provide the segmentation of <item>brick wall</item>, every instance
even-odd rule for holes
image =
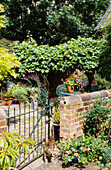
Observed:
[[[83,126],[84,116],[86,113],[90,105],[91,103],[92,105],[92,100],[94,100],[101,96],[102,95],[104,97],[109,97],[111,100],[111,90],[105,90],[101,91],[89,93],[86,93],[78,95],[66,96],[68,97],[63,97],[60,102],[60,138],[74,137],[73,136],[75,133],[77,137],[81,136],[83,133],[83,129],[82,131]]]
[[[6,114],[4,110],[2,109],[0,109],[0,132],[6,132],[7,131],[7,127]]]

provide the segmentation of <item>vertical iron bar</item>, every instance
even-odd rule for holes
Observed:
[[[9,131],[10,122],[9,117],[9,107],[8,110],[8,119],[7,117],[8,123],[8,133]]]
[[[21,120],[20,122],[21,116],[21,106],[19,102],[19,116],[18,114],[19,118],[19,134],[21,134]],[[21,156],[19,159],[19,164],[21,161]]]
[[[19,134],[21,134],[21,105],[19,103]]]
[[[34,128],[34,114],[35,104],[33,100],[33,102],[33,130]],[[33,136],[33,140],[35,140],[35,132],[34,130]],[[33,153],[33,159],[34,157],[34,151]]]
[[[16,123],[15,114],[15,110],[16,110],[14,106],[14,129],[16,129]]]
[[[42,116],[41,118],[41,142],[42,140]],[[41,145],[41,154],[42,152],[42,143]],[[42,111],[44,110],[42,107]],[[42,112],[40,113],[42,114]]]
[[[50,104],[49,97],[48,99],[48,105],[47,109],[48,115],[48,140],[50,137],[50,112],[49,108]]]
[[[38,116],[39,108],[37,106],[37,119],[38,121]],[[37,127],[37,144],[38,142],[38,125]],[[38,149],[36,149],[37,153],[38,156]],[[38,100],[38,102],[39,102],[39,101]]]
[[[26,134],[26,126],[25,128],[26,120],[25,116],[26,108],[26,103],[24,103],[24,113],[23,117],[24,121],[24,137]],[[24,161],[25,159],[25,151],[24,153]]]
[[[26,133],[25,123],[26,119],[25,118],[26,106],[26,102],[24,105],[24,137]]]
[[[45,125],[45,144],[46,142],[46,113],[45,116],[45,123],[44,121]]]
[[[30,134],[30,105],[29,107],[29,136]]]
[[[28,106],[29,110],[29,136],[30,134],[30,127],[31,129],[30,124],[30,111],[31,113],[30,108],[30,102],[29,104],[29,108]],[[30,154],[29,156],[29,162],[30,160]]]

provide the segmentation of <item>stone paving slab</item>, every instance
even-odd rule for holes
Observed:
[[[79,164],[75,164],[71,166],[67,167],[63,168],[65,167],[62,167],[62,161],[59,161],[59,159],[55,159],[53,162],[46,164],[43,163],[41,166],[34,168],[36,167],[30,167],[34,170],[111,170],[111,168],[101,168],[93,163],[89,163],[88,165],[84,165],[81,167],[77,165]],[[28,170],[30,169],[26,169],[24,170]]]
[[[37,170],[38,168],[39,167],[43,165],[44,163],[42,159],[42,157],[39,158],[31,163],[29,165],[22,169],[23,170]]]

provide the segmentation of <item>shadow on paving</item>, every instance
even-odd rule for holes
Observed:
[[[61,162],[63,161],[61,161],[57,159],[52,162],[47,164],[45,164],[42,165],[36,169],[33,170],[44,170],[42,169],[47,170],[111,170],[111,168],[106,168],[108,169],[104,168],[101,168],[93,163],[90,163],[87,165],[71,164],[67,167],[64,167],[63,163]]]

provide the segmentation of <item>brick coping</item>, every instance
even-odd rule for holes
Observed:
[[[63,96],[65,97],[61,98],[60,103],[61,105],[65,104],[70,105],[74,104],[73,105],[79,104],[83,102],[86,102],[87,101],[96,99],[100,97],[109,97],[110,93],[111,95],[111,90],[109,89],[110,90],[95,91],[96,92],[86,93],[80,94],[68,96]]]

